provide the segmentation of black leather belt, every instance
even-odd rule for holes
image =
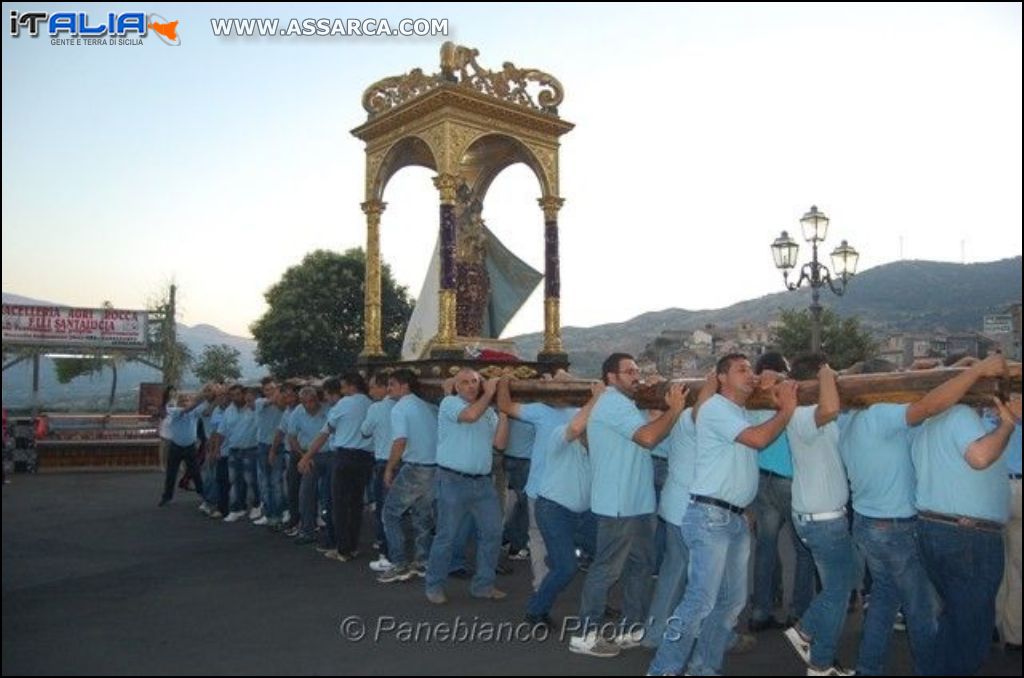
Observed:
[[[919,511],[920,518],[931,521],[938,522],[971,529],[975,529],[992,532],[1001,532],[1003,528],[1002,524],[994,521],[927,511]]]
[[[432,468],[437,467],[437,463],[425,463],[406,461],[402,460],[402,465],[407,465],[417,467]],[[459,472],[451,471],[454,473],[458,473]],[[459,475],[464,475],[463,473]],[[451,469],[444,469],[447,470]]]
[[[738,515],[742,515],[744,513],[744,509],[742,508],[727,502],[713,497],[698,495],[691,495],[691,500],[695,502],[714,506],[725,509]]]
[[[1008,477],[1012,480],[1021,480],[1022,478],[1022,474],[1020,473],[1010,473]]]
[[[490,473],[482,474],[473,474],[461,472],[444,466],[439,466],[440,469],[459,476],[462,477],[471,479],[490,478],[491,474]]]

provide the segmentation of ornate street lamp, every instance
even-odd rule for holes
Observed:
[[[799,245],[784,230],[771,246],[775,265],[782,271],[785,285],[791,291],[798,290],[805,282],[812,288],[812,303],[810,307],[812,319],[811,351],[816,353],[821,351],[821,318],[822,308],[819,302],[821,287],[826,286],[839,297],[843,295],[849,280],[856,272],[859,254],[845,239],[831,254],[834,275],[825,264],[818,262],[818,243],[825,241],[830,219],[813,205],[800,221],[803,238],[812,245],[812,260],[802,266],[800,276],[794,284],[788,281],[789,272],[796,267]]]

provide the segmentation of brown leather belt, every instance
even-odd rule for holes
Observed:
[[[919,517],[923,519],[973,529],[995,532],[1002,532],[1003,525],[994,521],[927,511],[919,511]]]

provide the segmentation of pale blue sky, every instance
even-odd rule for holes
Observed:
[[[862,268],[896,260],[902,239],[905,258],[982,261],[1021,254],[1021,5],[888,5],[484,6],[417,4],[241,6],[155,4],[135,7],[180,22],[181,47],[170,48],[149,37],[141,47],[60,47],[3,32],[3,291],[75,305],[140,307],[172,277],[180,286],[184,323],[208,322],[239,335],[264,311],[263,292],[313,248],[343,249],[364,244],[363,145],[348,132],[365,120],[360,93],[373,81],[418,67],[434,72],[439,44],[447,38],[480,49],[479,64],[495,69],[505,60],[549,71],[567,88],[561,115],[578,126],[562,140],[562,323],[573,326],[619,321],[650,309],[717,307],[782,289],[767,247],[783,228],[796,233],[799,218],[814,202],[833,219],[827,250],[845,238],[862,251]],[[382,254],[414,296],[419,292],[436,231],[436,195],[426,170],[407,169],[386,190]],[[449,37],[383,37],[232,39],[213,37],[209,17],[448,18]],[[537,184],[527,169],[517,165],[498,178],[484,208],[486,222],[514,251],[542,270],[542,221]],[[506,335],[541,329],[542,311],[539,291],[510,326]],[[10,10],[81,10],[82,6],[3,3],[5,21]],[[93,4],[89,12],[100,17],[109,7]]]

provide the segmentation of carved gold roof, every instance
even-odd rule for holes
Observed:
[[[478,50],[445,41],[440,50],[440,71],[428,76],[419,67],[406,74],[384,78],[365,89],[362,102],[370,120],[436,89],[446,87],[477,93],[549,116],[558,117],[558,107],[565,97],[562,85],[554,76],[534,68],[518,68],[511,62],[504,62],[501,69],[496,71],[481,68],[477,62]]]

